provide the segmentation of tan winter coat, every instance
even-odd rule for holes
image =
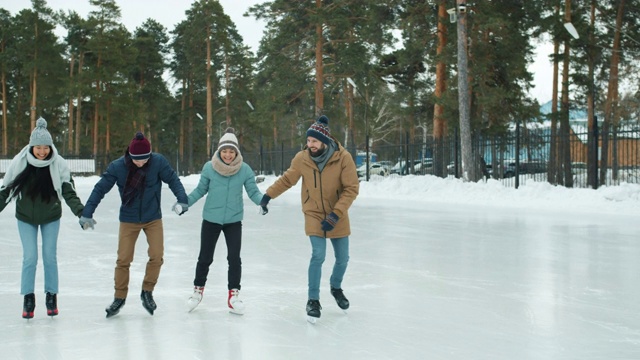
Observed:
[[[305,232],[307,236],[315,236],[331,238],[345,237],[350,235],[350,227],[348,209],[356,198],[359,191],[359,181],[357,176],[355,164],[351,155],[338,143],[338,149],[327,162],[321,173],[316,164],[311,158],[308,150],[303,150],[296,154],[288,170],[272,185],[265,191],[273,200],[293,186],[302,178],[301,200],[305,221]],[[326,234],[321,228],[321,222],[330,212],[335,212],[339,219],[334,229]]]

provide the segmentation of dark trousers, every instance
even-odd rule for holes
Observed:
[[[228,289],[240,289],[240,284],[242,268],[240,255],[241,249],[242,227],[242,223],[238,222],[221,225],[203,220],[201,230],[201,240],[200,251],[196,267],[194,283],[195,286],[205,286],[210,266],[213,262],[215,248],[221,232],[223,231],[227,246],[228,276]]]

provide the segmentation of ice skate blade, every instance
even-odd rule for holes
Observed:
[[[200,302],[194,303],[187,301],[187,311],[190,313],[194,311],[198,306]]]
[[[312,324],[316,324],[316,323],[318,319],[317,317],[307,316],[307,321]]]
[[[244,315],[244,310],[230,309],[229,308],[229,312],[236,315]]]

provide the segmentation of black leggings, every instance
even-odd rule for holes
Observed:
[[[195,286],[205,286],[210,266],[213,262],[215,248],[221,232],[224,232],[228,253],[227,257],[228,263],[228,289],[240,289],[240,284],[242,268],[240,254],[241,249],[242,227],[242,223],[238,222],[221,225],[203,220],[201,231],[201,240],[200,251],[196,267],[194,283]]]

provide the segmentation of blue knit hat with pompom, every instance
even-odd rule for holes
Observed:
[[[315,121],[307,131],[306,134],[309,138],[309,136],[313,137],[317,139],[325,144],[329,144],[332,140],[331,139],[331,135],[328,123],[329,121],[328,117],[322,115]]]

